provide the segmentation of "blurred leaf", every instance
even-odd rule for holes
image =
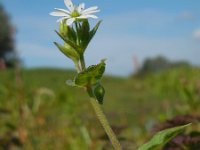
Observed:
[[[166,129],[155,134],[151,140],[145,144],[138,148],[138,150],[159,150],[169,141],[173,138],[180,133],[184,131],[185,128],[191,125],[192,124],[188,124],[186,125],[180,126],[167,129]]]
[[[16,126],[13,124],[9,122],[8,122],[4,125],[7,125],[5,126],[12,130],[16,130]]]
[[[89,67],[85,70],[82,72],[76,75],[78,76],[75,77],[75,81],[74,79],[76,85],[81,86],[85,86],[95,84],[100,80],[105,70],[105,60],[102,60],[99,64],[95,65],[93,65]]]
[[[194,101],[194,96],[195,94],[190,91],[189,88],[185,87],[183,89],[184,93],[190,102]]]
[[[11,114],[11,111],[7,109],[4,108],[0,108],[0,114]]]

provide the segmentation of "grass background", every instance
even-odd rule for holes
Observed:
[[[26,136],[24,149],[33,150],[41,150],[45,149],[52,150],[59,149],[74,150],[101,149],[104,147],[110,148],[104,133],[90,105],[88,96],[84,90],[69,86],[65,83],[67,79],[73,79],[75,72],[67,70],[44,68],[38,69],[25,69],[21,71],[22,89],[16,83],[16,75],[14,70],[0,70],[0,139],[4,137],[8,137],[8,134],[17,135],[18,128],[22,127]],[[105,76],[102,81],[106,91],[103,108],[120,141],[126,149],[134,149],[139,145],[145,142],[152,134],[153,125],[180,114],[198,114],[199,99],[200,93],[200,69],[195,67],[180,67],[156,73],[151,73],[144,75],[127,77]],[[20,101],[21,99],[24,112],[24,118],[22,123],[19,114]]]

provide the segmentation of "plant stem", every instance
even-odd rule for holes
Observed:
[[[80,60],[82,71],[86,69],[85,60],[84,59],[84,55],[82,53],[80,56]]]
[[[105,115],[104,114],[102,109],[100,105],[96,99],[93,93],[91,86],[87,86],[87,91],[90,97],[90,101],[95,112],[97,117],[99,120],[104,129],[110,140],[110,141],[115,149],[116,150],[122,150],[122,148],[118,140],[109,123]],[[86,65],[85,64],[84,56],[82,55],[81,54],[80,61],[82,70],[85,70]]]
[[[75,62],[75,67],[78,73],[82,72],[81,71],[81,69],[78,62]]]
[[[110,125],[105,115],[104,114],[102,109],[100,105],[94,96],[92,91],[91,87],[88,87],[87,90],[90,97],[90,101],[96,114],[96,115],[104,129],[110,140],[110,141],[115,149],[116,150],[122,150],[122,148],[117,138]]]

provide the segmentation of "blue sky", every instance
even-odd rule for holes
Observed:
[[[200,0],[134,0],[118,1],[98,0],[94,1],[90,0],[76,0],[72,1],[76,4],[83,2],[86,3],[86,7],[97,5],[101,10],[101,12],[97,14],[103,22],[95,37],[88,48],[86,53],[87,65],[96,64],[101,58],[108,58],[106,72],[110,74],[121,75],[128,75],[134,71],[133,57],[136,57],[140,63],[146,58],[158,55],[163,55],[172,60],[187,60],[196,65],[200,65],[200,8],[199,10]],[[58,28],[56,21],[57,18],[48,15],[55,7],[60,8],[65,8],[63,0],[1,0],[6,10],[10,14],[13,24],[17,27],[16,40],[17,49],[26,66],[28,67],[49,66],[56,67],[73,68],[73,63],[57,50],[53,44],[53,41],[60,41],[53,30]]]

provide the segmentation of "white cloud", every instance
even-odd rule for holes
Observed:
[[[179,19],[184,20],[188,21],[186,20],[190,21],[194,21],[196,19],[194,15],[191,11],[184,11],[180,13],[179,17]]]
[[[200,40],[200,28],[198,29],[196,29],[193,33],[193,37],[198,40]]]

